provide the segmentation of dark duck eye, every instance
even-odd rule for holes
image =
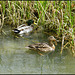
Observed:
[[[34,23],[34,20],[32,19],[25,22],[29,25],[29,26]]]

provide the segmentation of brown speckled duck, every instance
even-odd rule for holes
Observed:
[[[51,52],[55,50],[55,45],[53,43],[54,40],[56,43],[56,39],[52,36],[51,35],[48,39],[49,41],[49,45],[45,43],[38,43],[30,45],[27,47],[30,49],[41,52]]]

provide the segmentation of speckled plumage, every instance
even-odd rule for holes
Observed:
[[[52,36],[51,36],[47,39],[49,39],[50,43],[49,45],[45,43],[39,43],[33,44],[28,46],[28,48],[36,51],[45,52],[51,52],[55,50],[55,46],[52,41],[56,41],[56,39]]]

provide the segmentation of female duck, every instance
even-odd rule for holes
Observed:
[[[54,46],[53,41],[57,41],[56,40],[53,36],[51,36],[47,39],[49,39],[49,45],[45,43],[40,43],[29,45],[28,48],[34,50],[42,52],[51,52],[55,50],[55,44]]]
[[[16,28],[17,29],[11,30],[15,32],[13,33],[19,34],[20,34],[20,35],[24,33],[28,33],[32,31],[33,30],[33,26],[30,24],[35,24],[34,20],[33,19],[26,21],[26,24],[23,24]]]

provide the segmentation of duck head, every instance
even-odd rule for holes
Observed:
[[[55,40],[54,36],[50,36],[49,38],[48,36],[48,41],[49,39],[50,43],[54,41],[55,43],[55,45],[57,45],[56,38]]]
[[[36,24],[33,19],[31,19],[25,22],[30,26],[32,24]]]

